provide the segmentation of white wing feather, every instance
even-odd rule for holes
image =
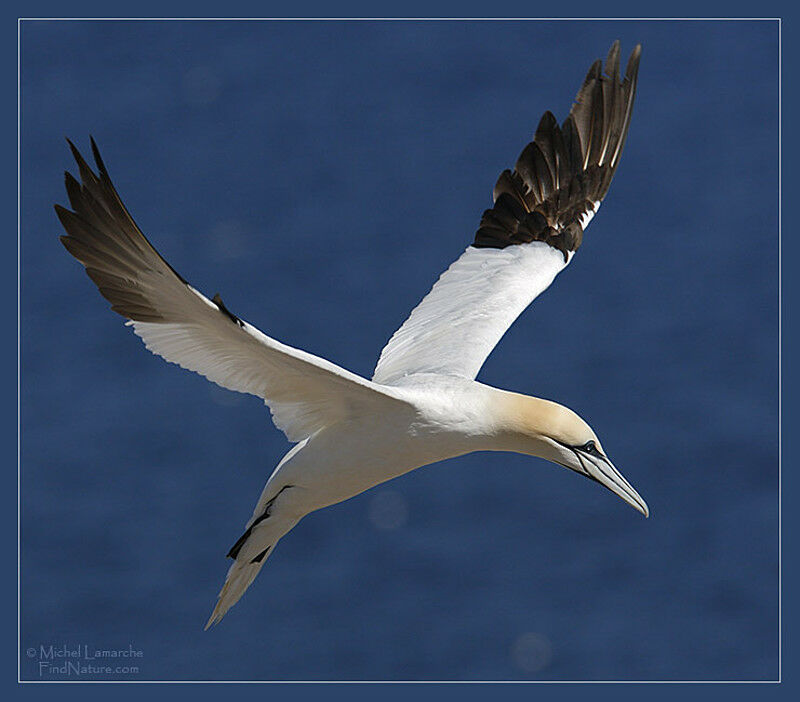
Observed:
[[[450,266],[382,351],[373,376],[376,382],[391,384],[413,374],[434,373],[474,379],[489,353],[521,312],[548,287],[581,244],[583,233],[607,192],[615,172],[627,136],[636,88],[642,46],[637,45],[631,54],[622,80],[619,73],[620,45],[618,41],[611,46],[603,71],[601,60],[592,65],[565,122],[560,127],[552,113],[544,113],[532,141],[522,151],[513,170],[503,171],[493,190],[494,207],[484,212],[473,245]]]
[[[302,440],[320,429],[358,413],[378,411],[381,403],[397,400],[365,379],[324,359],[276,341],[246,322],[240,326],[221,313],[215,304],[192,289],[197,302],[187,299],[184,311],[178,317],[183,321],[166,323],[127,321],[150,351],[177,365],[200,374],[216,384],[231,390],[255,395],[263,399],[271,411],[273,422],[292,442]]]
[[[388,390],[321,358],[278,342],[229,312],[218,297],[210,301],[183,280],[156,251],[127,212],[109,177],[94,141],[92,147],[99,173],[95,174],[71,143],[72,150],[80,169],[81,183],[67,173],[66,184],[73,212],[57,205],[55,209],[68,235],[60,237],[66,248],[85,266],[87,273],[118,314],[122,314],[151,351],[176,364],[199,373],[223,387],[261,397],[270,408],[275,423],[292,442],[302,440],[322,428],[359,413],[378,413],[390,402],[401,402]]]
[[[567,264],[562,253],[543,242],[534,242],[502,249],[469,247],[440,277],[433,287],[383,349],[373,376],[374,383],[395,384],[407,376],[422,373],[434,373],[474,379],[489,354],[512,323],[531,302],[550,285],[554,278]]]

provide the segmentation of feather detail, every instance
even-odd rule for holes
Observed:
[[[619,70],[620,46],[618,41],[611,46],[604,69],[600,60],[592,64],[568,117],[560,127],[551,111],[545,112],[530,143],[523,149],[513,171],[507,170],[500,175],[494,190],[494,207],[484,212],[473,245],[477,248],[500,248],[538,241],[542,241],[562,252],[565,259],[580,246],[588,215],[594,213],[607,193],[620,159],[629,128],[636,88],[641,51],[640,44],[635,47],[628,62],[624,79],[620,81]]]

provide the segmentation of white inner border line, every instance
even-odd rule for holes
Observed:
[[[18,684],[150,684],[154,683],[181,684],[355,684],[564,684],[734,684],[778,684],[782,682],[782,400],[781,392],[782,386],[782,17],[776,17],[463,17],[168,17],[18,17],[17,22],[17,491],[17,595]],[[339,21],[343,22],[364,21],[643,21],[776,21],[778,25],[778,460],[778,678],[774,680],[497,680],[473,681],[447,680],[24,680],[21,675],[21,635],[21,26],[23,21]]]

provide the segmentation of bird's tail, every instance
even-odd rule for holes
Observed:
[[[242,596],[256,578],[267,559],[272,553],[280,538],[286,535],[300,520],[295,511],[282,510],[279,497],[291,494],[291,485],[284,486],[270,497],[269,481],[244,532],[231,548],[226,556],[234,559],[218,597],[216,605],[205,627],[206,630],[220,622],[227,612]]]
[[[274,548],[274,544],[266,550],[261,559],[237,558],[228,571],[225,582],[219,594],[216,605],[208,621],[205,626],[205,630],[220,622],[227,612],[242,596],[255,579]]]

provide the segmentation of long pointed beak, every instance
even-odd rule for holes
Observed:
[[[586,476],[604,486],[634,508],[643,514],[646,518],[649,517],[649,508],[643,499],[624,477],[605,456],[598,456],[579,454]]]

